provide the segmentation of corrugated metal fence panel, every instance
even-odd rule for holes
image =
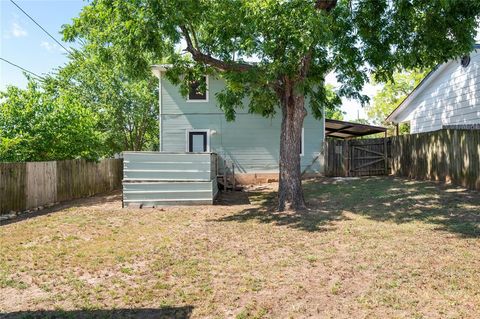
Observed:
[[[212,180],[212,167],[211,160],[212,154],[208,153],[165,153],[143,152],[124,152],[124,180],[129,181],[208,181]]]
[[[148,206],[167,205],[182,205],[213,204],[213,199],[216,194],[216,180],[211,181],[197,182],[135,182],[133,183],[123,182],[123,198],[124,202],[127,206],[131,204]]]
[[[216,170],[216,154],[210,153],[169,153],[147,152],[124,152],[124,161],[123,199],[125,205],[141,205],[146,206],[169,205],[212,204],[217,191]]]

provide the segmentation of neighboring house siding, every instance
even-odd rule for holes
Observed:
[[[223,158],[234,162],[237,172],[244,173],[265,173],[278,171],[280,136],[280,127],[281,121],[280,114],[272,118],[265,118],[258,115],[248,114],[248,108],[238,110],[236,120],[232,122],[227,122],[223,113],[217,106],[215,94],[222,90],[224,83],[220,80],[209,76],[209,102],[188,102],[179,92],[178,88],[162,77],[162,85],[161,99],[162,111],[161,119],[162,135],[162,152],[186,152],[186,130],[191,129],[209,129],[217,132],[210,136],[210,151],[218,154]],[[323,172],[323,156],[320,156],[323,147],[324,129],[324,121],[315,119],[309,114],[304,121],[304,154],[301,158],[302,171],[307,168],[309,172]]]
[[[480,123],[480,53],[473,52],[471,55],[471,61],[468,67],[462,67],[459,60],[451,62],[445,69],[441,71],[427,87],[423,88],[422,92],[412,100],[408,106],[398,117],[399,122],[410,121],[411,129],[411,133],[416,133],[434,131],[442,128],[443,125],[464,124],[471,124]]]

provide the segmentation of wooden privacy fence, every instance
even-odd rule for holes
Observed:
[[[346,140],[330,139],[326,141],[325,164],[326,162],[325,173],[326,176],[339,176],[343,177],[350,176],[360,176],[387,175],[389,172],[389,163],[388,159],[390,155],[390,143],[389,139],[381,138],[373,139],[356,139]]]
[[[470,189],[480,190],[480,129],[444,129],[438,131],[394,137],[374,139],[346,140],[326,140],[325,164],[325,176],[365,176],[391,174],[416,179],[441,181],[463,186]]]
[[[406,135],[391,138],[392,155],[391,164],[391,171],[394,175],[403,176],[414,179],[422,179],[440,181],[463,186],[470,189],[480,190],[480,130],[445,129],[438,131],[418,134]]]
[[[123,163],[121,159],[105,159],[98,162],[91,162],[81,159],[75,160],[44,162],[10,163],[0,163],[0,214],[7,214],[11,211],[22,211],[58,202],[80,198],[121,188]]]

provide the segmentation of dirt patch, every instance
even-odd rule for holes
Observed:
[[[0,317],[50,316],[65,317],[98,317],[205,318],[226,317],[249,318],[336,318],[385,317],[408,318],[416,317],[441,318],[450,317],[473,318],[480,312],[479,233],[480,194],[459,189],[441,187],[427,182],[416,182],[393,178],[363,178],[352,180],[315,179],[304,183],[309,210],[303,213],[275,212],[275,185],[260,185],[246,188],[244,193],[223,193],[215,206],[171,207],[160,209],[122,209],[119,194],[76,201],[35,217],[0,226]]]

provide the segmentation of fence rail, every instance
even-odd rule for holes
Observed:
[[[8,163],[0,163],[0,215],[31,209],[58,202],[80,198],[121,188],[123,163],[121,159],[105,159],[97,163],[84,160],[73,160],[46,162]]]

